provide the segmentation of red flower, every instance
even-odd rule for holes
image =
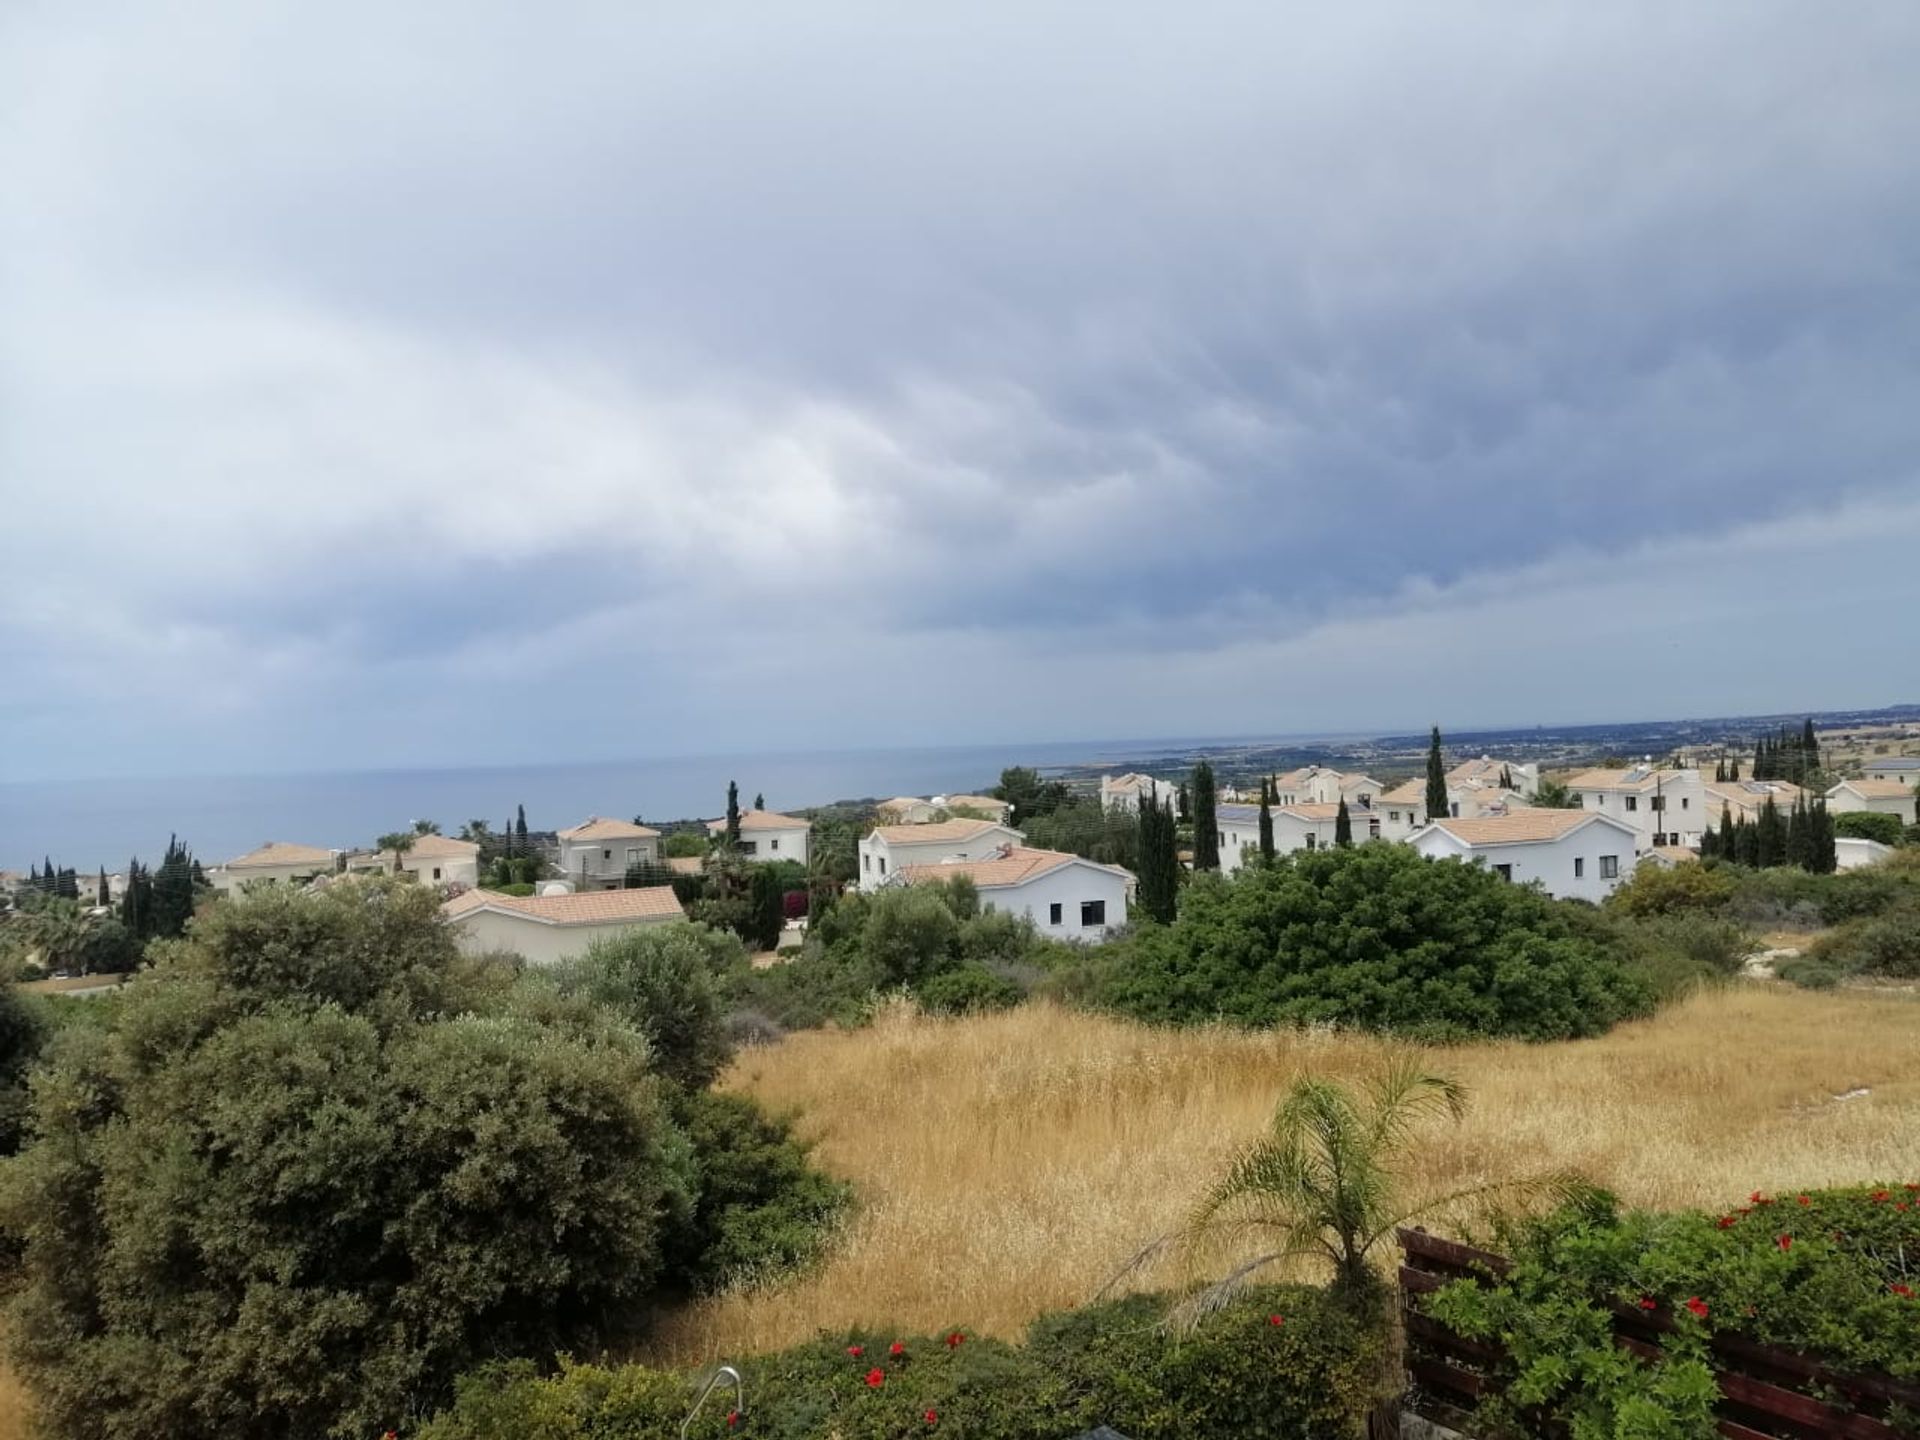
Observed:
[[[1649,1296],[1644,1296],[1639,1299],[1638,1303],[1638,1307],[1644,1311],[1652,1311],[1657,1309],[1657,1301],[1653,1298]]]
[[[729,1429],[736,1428],[740,1419],[740,1414],[736,1409],[728,1412],[726,1419],[726,1423]]]
[[[1904,1189],[1913,1192],[1920,1192],[1920,1182],[1906,1182],[1903,1186]]]
[[[861,1357],[864,1352],[863,1347],[857,1344],[848,1346],[846,1352],[850,1357],[857,1358]]]
[[[928,1408],[924,1413],[923,1418],[926,1425],[932,1427],[936,1426],[938,1422],[938,1414],[936,1410],[932,1408]]]
[[[1797,1197],[1797,1203],[1802,1206],[1807,1206],[1811,1204],[1810,1195],[1802,1194]]]
[[[1689,1297],[1685,1307],[1698,1319],[1705,1320],[1709,1313],[1709,1306],[1698,1297]]]
[[[1757,1190],[1751,1193],[1749,1198],[1752,1203],[1760,1205],[1773,1203],[1765,1197],[1761,1191]]]
[[[890,1345],[889,1350],[890,1355],[897,1358],[904,1355],[906,1348],[903,1342],[895,1341]]]
[[[1284,1317],[1278,1314],[1271,1314],[1269,1317],[1269,1325],[1276,1327],[1283,1326],[1285,1323]]]
[[[1736,1217],[1732,1215],[1723,1215],[1717,1222],[1717,1228],[1724,1230],[1730,1228],[1737,1223]]]
[[[1779,1249],[1784,1252],[1789,1251],[1792,1245],[1792,1236],[1787,1234],[1782,1234],[1777,1239],[1777,1244]]]
[[[883,1385],[885,1378],[884,1371],[877,1367],[870,1370],[865,1377],[867,1386],[876,1389]]]
[[[1915,1296],[1912,1288],[1902,1283],[1892,1283],[1889,1288],[1892,1293],[1903,1298],[1911,1299]]]
[[[946,1338],[946,1343],[949,1349],[956,1349],[962,1344],[965,1337],[962,1333],[957,1331],[949,1334]]]
[[[1870,1197],[1871,1201],[1876,1204],[1885,1203],[1890,1197],[1890,1192],[1884,1189],[1873,1191]]]

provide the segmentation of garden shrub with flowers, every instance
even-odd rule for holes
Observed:
[[[1541,1416],[1579,1436],[1630,1435],[1657,1440],[1712,1436],[1718,1391],[1709,1357],[1709,1337],[1723,1332],[1815,1356],[1837,1371],[1920,1379],[1920,1181],[1778,1194],[1760,1191],[1724,1214],[1619,1212],[1606,1195],[1508,1229],[1498,1242],[1515,1264],[1499,1284],[1453,1283],[1428,1298],[1427,1313],[1468,1338],[1499,1341],[1507,1350],[1501,1399],[1481,1405],[1480,1419],[1503,1433],[1530,1434]],[[1629,1305],[1674,1321],[1657,1364],[1640,1360],[1614,1344],[1612,1305]],[[1920,1416],[1904,1416],[1895,1422],[1920,1426]]]
[[[872,1330],[822,1336],[803,1346],[741,1362],[747,1395],[744,1411],[715,1394],[688,1433],[702,1440],[742,1435],[777,1440],[898,1440],[928,1435],[973,1440],[1054,1440],[1105,1422],[1136,1440],[1183,1440],[1194,1435],[1339,1438],[1361,1433],[1385,1352],[1380,1334],[1312,1287],[1253,1287],[1188,1331],[1167,1325],[1171,1296],[1140,1295],[1039,1318],[1021,1346],[956,1330],[922,1338]],[[700,1377],[631,1366],[616,1369],[568,1365],[546,1379],[520,1362],[485,1369],[461,1381],[455,1406],[419,1431],[419,1440],[672,1440],[692,1403]]]

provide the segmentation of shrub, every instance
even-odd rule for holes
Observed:
[[[1827,961],[1803,956],[1782,961],[1773,968],[1777,977],[1802,988],[1817,990],[1835,989],[1847,975]]]
[[[1873,919],[1852,921],[1816,942],[1807,958],[1842,974],[1894,979],[1920,979],[1920,909],[1899,910]]]
[[[944,1014],[969,1014],[1009,1008],[1020,1003],[1026,993],[1020,985],[976,962],[971,962],[959,968],[938,973],[920,987],[917,998],[928,1011]]]
[[[1405,846],[1379,844],[1292,854],[1271,865],[1247,868],[1228,879],[1199,876],[1173,925],[1149,927],[1111,950],[1100,989],[1105,1004],[1151,1022],[1193,1023],[1223,1018],[1247,1024],[1336,1023],[1439,1039],[1488,1034],[1548,1039],[1595,1033],[1652,1007],[1654,990],[1597,940],[1576,907],[1508,883],[1483,867],[1427,860]]]
[[[734,1434],[780,1440],[898,1440],[905,1436],[953,1434],[972,1440],[1051,1440],[1104,1422],[1139,1440],[1185,1440],[1196,1435],[1355,1437],[1363,1431],[1385,1355],[1379,1332],[1308,1287],[1251,1289],[1189,1331],[1168,1327],[1168,1296],[1140,1296],[1037,1319],[1021,1346],[959,1332],[920,1338],[874,1327],[850,1330],[742,1363],[749,1407],[736,1425],[727,1424],[728,1402],[709,1403],[690,1433],[703,1440]],[[687,1378],[637,1367],[609,1370],[568,1365],[546,1380],[522,1366],[493,1367],[462,1380],[454,1407],[425,1426],[421,1440],[670,1440],[695,1393]]]
[[[1738,889],[1737,879],[1724,868],[1698,863],[1681,863],[1668,868],[1651,864],[1639,865],[1626,883],[1618,887],[1606,902],[1609,908],[1629,916],[1640,917],[1688,912],[1717,912],[1726,906]]]
[[[22,1141],[28,1113],[27,1073],[46,1039],[48,1027],[42,1013],[9,982],[0,982],[0,1156],[14,1154]]]
[[[558,968],[555,977],[562,990],[611,1009],[647,1037],[657,1071],[684,1086],[701,1089],[712,1081],[731,1057],[718,976],[745,963],[744,950],[736,937],[698,924],[678,923],[639,928],[593,942],[585,955]]]
[[[1898,815],[1871,811],[1837,812],[1833,818],[1836,835],[1869,839],[1891,847],[1898,847],[1904,843],[1906,827]]]
[[[1430,1299],[1429,1312],[1469,1338],[1499,1339],[1507,1346],[1504,1401],[1485,1417],[1495,1430],[1520,1407],[1540,1406],[1548,1420],[1577,1434],[1671,1436],[1713,1434],[1716,1388],[1708,1358],[1707,1338],[1727,1332],[1818,1355],[1837,1369],[1920,1378],[1920,1199],[1920,1183],[1769,1196],[1759,1191],[1726,1215],[1619,1213],[1608,1203],[1567,1209],[1509,1231],[1502,1237],[1515,1266],[1499,1284],[1453,1283]],[[1658,1365],[1633,1360],[1613,1344],[1613,1305],[1646,1307],[1675,1322]]]

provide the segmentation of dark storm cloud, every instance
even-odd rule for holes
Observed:
[[[1112,648],[1237,682],[1247,645],[1306,645],[1353,624],[1381,664],[1401,665],[1422,608],[1529,585],[1540,603],[1592,563],[1631,575],[1666,543],[1688,543],[1694,595],[1610,600],[1609,631],[1659,634],[1677,604],[1716,614],[1754,536],[1838,512],[1863,536],[1912,522],[1920,432],[1920,16],[1910,6],[1457,7],[1350,7],[815,7],[787,18],[690,6],[201,7],[113,19],[47,6],[13,12],[0,45],[8,278],[0,295],[0,477],[24,524],[0,537],[14,592],[0,642],[37,705],[0,711],[0,724],[57,764],[130,733],[112,694],[143,697],[139,751],[164,764],[183,733],[378,759],[414,759],[383,718],[444,710],[480,758],[527,741],[489,702],[537,671],[554,693],[671,695],[661,743],[757,743],[727,691],[780,655],[837,641],[847,665],[788,678],[789,739],[835,744],[893,681],[872,657],[959,654],[988,691]],[[1372,724],[1365,707],[1289,687],[1189,721],[1145,706],[1135,730]],[[1674,690],[1536,660],[1520,675],[1569,713],[1654,713]],[[1005,733],[1112,731],[1111,701],[1066,691],[979,719]],[[1500,709],[1462,679],[1438,681],[1435,703]],[[589,717],[575,739],[618,748],[622,724]],[[1811,586],[1846,557],[1812,553]],[[348,723],[288,723],[321,706]]]

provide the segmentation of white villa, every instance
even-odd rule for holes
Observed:
[[[1537,795],[1539,784],[1539,768],[1537,764],[1503,761],[1487,754],[1465,761],[1445,773],[1449,788],[1471,786],[1486,789],[1508,789],[1530,800]]]
[[[1515,883],[1537,882],[1554,897],[1601,901],[1632,873],[1639,858],[1639,832],[1623,819],[1596,811],[1530,808],[1505,815],[1466,819],[1444,818],[1424,827],[1409,843],[1432,860],[1455,858],[1465,863],[1481,863]]]
[[[1119,867],[1104,865],[1067,853],[1029,848],[1006,842],[982,858],[929,864],[906,864],[895,873],[901,884],[941,883],[963,875],[972,880],[978,889],[983,909],[1027,916],[1043,936],[1082,942],[1099,941],[1127,920],[1127,897],[1134,880],[1130,873]]]
[[[270,841],[253,851],[208,871],[208,880],[219,892],[232,893],[254,883],[302,883],[320,874],[330,875],[336,870],[336,851],[292,843]]]
[[[758,809],[750,809],[740,813],[739,852],[748,859],[758,861],[792,860],[805,864],[807,857],[810,823],[804,819]],[[715,838],[725,835],[727,824],[725,818],[708,822],[708,833]]]
[[[623,887],[628,869],[635,865],[658,863],[660,832],[652,827],[594,816],[575,828],[558,832],[558,867],[567,880],[582,890]]]
[[[1899,756],[1872,758],[1862,761],[1863,775],[1867,780],[1900,782],[1911,788],[1920,781],[1920,757]]]
[[[1701,785],[1704,809],[1702,829],[1720,827],[1723,811],[1737,821],[1756,822],[1770,798],[1784,818],[1793,809],[1803,793],[1800,787],[1788,781],[1704,781]]]
[[[1916,789],[1905,780],[1880,780],[1865,778],[1842,781],[1826,793],[1827,808],[1834,813],[1867,811],[1896,815],[1906,826],[1916,823]]]
[[[412,845],[400,854],[398,872],[422,883],[477,885],[479,880],[479,844],[436,834],[416,836]],[[376,852],[366,852],[349,857],[347,869],[352,873],[396,873],[394,852],[389,849]]]
[[[1008,802],[989,796],[960,794],[948,796],[935,796],[930,799],[915,797],[897,797],[881,802],[875,807],[877,815],[884,824],[924,824],[934,822],[944,817],[951,818],[951,812],[957,810],[976,812],[978,816],[1002,823],[1006,821],[1011,808]]]
[[[1179,787],[1177,783],[1158,780],[1145,774],[1131,772],[1115,776],[1102,776],[1100,783],[1100,798],[1103,810],[1137,812],[1145,797],[1156,795],[1161,806],[1170,807],[1176,804]]]
[[[950,820],[926,824],[878,826],[860,842],[859,890],[872,891],[886,884],[904,868],[986,858],[1005,845],[1021,845],[1025,836],[1004,824],[980,820]]]
[[[1385,789],[1378,782],[1363,774],[1342,772],[1323,766],[1307,766],[1272,777],[1275,791],[1275,804],[1284,807],[1325,804],[1335,805],[1344,797],[1351,808],[1375,802]]]
[[[1332,847],[1336,838],[1338,801],[1331,803],[1298,804],[1272,810],[1275,854]],[[1231,874],[1249,860],[1258,858],[1259,812],[1258,805],[1222,804],[1216,810],[1221,874]],[[1392,838],[1385,836],[1378,813],[1349,804],[1352,839],[1357,844],[1371,839]]]
[[[1640,837],[1641,849],[1668,846],[1696,847],[1704,828],[1719,821],[1720,800],[1707,798],[1698,769],[1677,769],[1640,765],[1621,770],[1599,769],[1586,771],[1572,778],[1567,785],[1586,813],[1603,813],[1629,826]],[[1732,782],[1721,789],[1735,791],[1742,782]],[[1720,798],[1738,803],[1731,793]],[[1790,797],[1781,803],[1790,808]]]
[[[531,964],[550,965],[582,955],[594,940],[621,934],[637,927],[661,924],[683,919],[684,911],[670,886],[622,890],[600,890],[517,897],[479,889],[467,891],[441,905],[441,915],[453,929],[461,951],[471,954],[504,951],[516,953]]]
[[[1476,777],[1448,778],[1449,818],[1477,818],[1531,808],[1527,797],[1517,790],[1508,790],[1498,787],[1497,779],[1492,783]],[[1426,814],[1426,783],[1423,777],[1402,782],[1378,798],[1374,807],[1383,826],[1382,834],[1388,839],[1406,839],[1432,818]]]

